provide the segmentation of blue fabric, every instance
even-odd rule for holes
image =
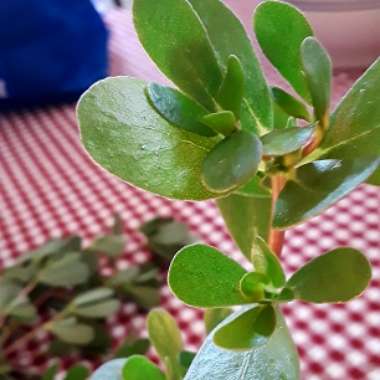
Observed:
[[[38,105],[73,100],[77,97],[95,81],[106,76],[107,72],[107,41],[108,33],[100,16],[94,8],[90,0],[0,0],[0,109],[13,108],[20,106]]]

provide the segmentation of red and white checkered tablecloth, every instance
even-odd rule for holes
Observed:
[[[196,203],[167,200],[132,187],[105,172],[91,162],[80,144],[73,104],[29,112],[0,115],[0,193],[1,227],[0,266],[11,265],[18,256],[51,238],[76,233],[88,239],[104,230],[111,223],[114,212],[120,214],[125,222],[128,241],[125,253],[117,262],[117,267],[124,268],[133,263],[142,263],[150,258],[143,237],[135,230],[141,223],[157,215],[170,216],[187,223],[200,239],[236,256],[237,252],[224,227],[223,222],[213,202]],[[310,305],[296,301],[284,307],[286,318],[301,355],[303,380],[366,380],[380,380],[380,190],[369,186],[362,186],[321,216],[288,232],[283,258],[287,272],[291,273],[308,260],[335,246],[350,245],[363,250],[373,265],[373,280],[370,287],[360,298],[345,305]],[[112,32],[110,47],[111,73],[115,75],[128,74],[151,80],[163,80],[138,43],[128,11],[109,13],[107,20]],[[182,330],[187,347],[192,350],[198,348],[204,336],[201,311],[187,308],[174,298],[166,286],[162,291],[162,305],[175,316]],[[131,303],[123,306],[119,314],[109,324],[116,344],[131,330],[144,330],[144,316],[138,313],[135,306]],[[44,353],[47,348],[47,337],[42,334],[18,353],[18,363],[36,371],[48,365]],[[341,96],[353,81],[352,75],[341,73],[335,76],[334,89],[335,98]],[[74,359],[66,358],[64,364],[68,365]]]

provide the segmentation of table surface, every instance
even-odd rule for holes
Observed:
[[[117,262],[117,268],[124,268],[133,263],[141,263],[150,259],[143,237],[135,230],[141,223],[157,215],[171,216],[188,224],[195,235],[205,242],[234,255],[238,254],[224,227],[223,222],[213,202],[196,203],[167,200],[136,189],[109,174],[93,164],[81,146],[76,122],[74,104],[0,116],[0,191],[1,227],[0,266],[11,265],[18,256],[51,238],[78,233],[88,240],[111,225],[113,213],[119,213],[123,219],[128,240],[125,253]],[[362,186],[322,215],[288,232],[283,258],[286,271],[290,274],[308,260],[335,246],[350,245],[363,250],[373,265],[373,281],[367,291],[358,299],[344,305],[313,305],[295,302],[284,307],[286,318],[301,355],[303,380],[355,379],[380,379],[380,213],[380,191],[374,187]],[[115,11],[106,17],[113,34],[110,43],[110,70],[113,75],[127,74],[149,80],[164,81],[162,76],[147,57],[138,42],[128,12]],[[175,316],[182,330],[187,347],[194,350],[198,347],[204,337],[201,311],[188,308],[170,294],[165,286],[162,291],[162,305]],[[131,330],[144,330],[144,318],[132,303],[127,303],[110,322],[112,335],[117,343]],[[38,370],[46,367],[47,336],[42,334],[20,351],[16,360],[30,369]],[[340,72],[334,78],[334,99],[340,97],[353,82],[354,75]],[[271,82],[277,82],[277,76],[269,70]],[[64,357],[64,365],[69,365],[74,359]]]

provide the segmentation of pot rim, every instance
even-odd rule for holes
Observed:
[[[373,10],[380,9],[380,0],[286,0],[290,3],[296,6],[305,11],[330,12],[348,12],[368,10]]]

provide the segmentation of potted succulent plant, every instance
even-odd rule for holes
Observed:
[[[208,309],[208,315],[227,315],[225,308],[234,308],[234,312],[210,333],[187,372],[180,370],[180,354],[174,349],[161,355],[166,374],[141,356],[113,366],[106,379],[142,379],[224,379],[299,379],[298,355],[281,313],[281,304],[297,299],[313,303],[345,302],[361,294],[371,278],[370,264],[362,253],[349,247],[338,248],[314,259],[287,279],[281,266],[280,256],[284,230],[321,213],[363,182],[379,183],[380,143],[380,113],[378,89],[380,85],[380,61],[375,62],[342,100],[334,112],[330,115],[331,64],[328,54],[315,37],[307,20],[297,8],[284,2],[268,0],[258,5],[254,17],[254,29],[262,51],[295,91],[293,95],[279,88],[269,88],[245,30],[233,13],[218,0],[134,0],[134,22],[142,45],[160,69],[177,87],[168,87],[129,77],[110,78],[96,83],[82,97],[78,106],[78,117],[83,144],[93,159],[110,172],[139,187],[169,198],[198,201],[215,199],[232,236],[250,265],[244,268],[216,248],[195,243],[180,250],[171,263],[168,276],[169,287],[179,299],[191,306]],[[162,333],[161,325],[173,332],[174,327],[164,319],[149,329],[164,338],[171,334]]]

